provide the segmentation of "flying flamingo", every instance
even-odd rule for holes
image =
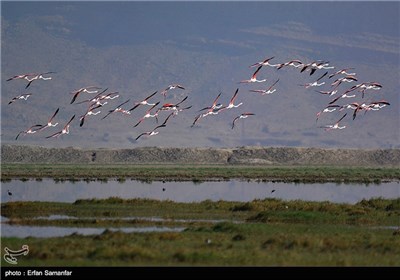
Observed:
[[[53,78],[51,77],[46,77],[42,76],[45,75],[54,73],[56,72],[45,72],[47,73],[42,73],[38,74],[32,78],[27,80],[30,82],[27,84],[25,88],[28,88],[31,84],[34,81],[39,79],[46,80],[50,80]]]
[[[217,113],[220,111],[227,109],[236,108],[242,105],[243,104],[242,102],[236,105],[234,105],[234,102],[237,97],[238,92],[239,88],[238,87],[234,94],[229,103],[227,106],[223,107],[219,110],[218,109]]]
[[[257,77],[257,74],[262,67],[264,65],[260,65],[262,66],[259,66],[255,72],[253,73],[252,77],[248,80],[243,80],[238,83],[246,83],[261,82],[265,82],[266,80],[267,79],[257,80],[256,75]]]
[[[278,68],[277,66],[277,70],[278,70],[286,66],[292,66],[296,68],[298,68],[304,66],[304,64],[299,60],[292,60],[290,61],[289,61],[285,63],[279,64]]]
[[[267,66],[276,67],[280,65],[281,64],[277,64],[275,65],[269,64],[269,61],[273,59],[274,57],[275,56],[268,58],[264,60],[253,64],[248,67],[252,68],[250,67],[263,66]]]
[[[347,127],[345,126],[339,126],[340,121],[344,118],[346,117],[347,113],[345,113],[335,124],[331,125],[326,125],[321,127],[321,128],[325,128],[325,131],[327,131],[335,129],[343,129]]]
[[[174,115],[177,115],[179,110],[180,111],[185,110],[190,108],[193,106],[185,107],[187,108],[178,109],[180,104],[182,104],[188,97],[187,95],[184,99],[179,102],[175,104],[171,103],[167,103],[163,104],[161,108],[157,109],[157,114],[160,111],[174,111]]]
[[[166,99],[167,90],[168,92],[169,90],[177,88],[185,90],[183,89],[185,89],[182,85],[178,84],[172,84],[170,85],[160,93],[164,96],[164,99]]]
[[[48,123],[44,126],[43,126],[37,131],[40,131],[48,127],[54,127],[58,125],[58,122],[53,124],[53,120],[56,115],[58,114],[59,110],[59,108],[57,108],[53,115],[52,115],[48,121]]]
[[[24,131],[20,131],[17,135],[15,139],[16,140],[18,139],[19,135],[23,133],[24,134],[32,134],[37,132],[40,127],[42,127],[42,125],[38,124],[36,125],[34,125],[30,127],[26,130]],[[34,129],[35,128],[37,129]]]
[[[135,102],[135,106],[127,111],[132,111],[137,108],[137,107],[141,105],[146,105],[153,106],[156,104],[154,103],[148,103],[148,99],[149,99],[155,95],[158,91],[156,91],[150,95],[143,100],[138,102]]]
[[[152,109],[153,109],[161,102],[157,102],[157,103],[153,105],[150,109],[146,111],[145,115],[141,118],[139,119],[138,123],[135,124],[134,127],[138,126],[144,119],[152,117],[155,117],[158,122],[157,115],[158,117],[158,112],[157,112],[154,114],[153,115],[150,113]]]
[[[108,102],[106,101],[102,103],[101,101],[106,99],[110,99],[111,100],[116,98],[120,96],[119,95],[118,92],[112,92],[105,95],[103,95],[108,89],[107,87],[106,89],[96,95],[92,98],[75,103],[77,104],[81,104],[86,102],[90,102],[92,103],[88,106],[93,106],[98,105],[103,106],[107,104]]]
[[[368,106],[373,110],[378,110],[386,106],[388,106],[391,104],[385,100],[382,100],[380,101],[371,102]]]
[[[30,93],[26,93],[28,94],[22,94],[15,97],[10,100],[8,104],[10,104],[17,100],[27,100],[32,94]]]
[[[275,92],[277,90],[272,88],[279,82],[279,79],[273,83],[270,87],[265,90],[249,90],[250,92],[254,92],[261,93],[261,95],[271,94]]]
[[[96,115],[100,113],[101,111],[94,112],[94,110],[99,108],[103,106],[100,105],[98,105],[94,107],[89,107],[85,114],[80,117],[80,127],[82,127],[84,123],[86,117],[90,115]]]
[[[349,70],[353,70],[355,68],[344,68],[346,69],[342,69],[334,73],[330,74],[328,78],[330,79],[331,78],[337,75],[341,74],[349,76],[353,76],[357,74],[355,73],[350,73],[346,72]]]
[[[70,103],[70,104],[74,103],[74,102],[80,93],[98,93],[98,89],[99,91],[101,88],[94,86],[87,86],[89,87],[84,87],[79,89],[72,92],[70,93],[74,95]],[[93,89],[95,90],[90,90]]]
[[[111,110],[109,110],[109,112],[101,119],[104,119],[112,113],[116,112],[120,112],[125,114],[129,114],[131,113],[127,110],[122,109],[122,105],[123,105],[129,102],[131,100],[129,99],[124,102],[118,105],[115,109]]]
[[[157,128],[166,127],[166,124],[169,118],[173,115],[174,115],[174,113],[170,113],[168,116],[161,125],[156,126],[152,131],[144,132],[137,136],[138,137],[134,140],[137,140],[144,135],[148,135],[149,137],[155,135],[156,135],[160,132],[156,131],[155,130],[159,129]]]
[[[234,118],[232,124],[232,129],[234,128],[235,124],[235,122],[239,119],[244,119],[252,115],[256,115],[253,113],[252,113],[247,112],[243,113],[240,115]]]
[[[338,90],[324,91],[317,91],[317,90],[315,91],[321,94],[323,94],[326,95],[324,94],[331,96],[336,94]]]
[[[17,79],[24,79],[28,80],[28,82],[30,81],[29,77],[32,77],[37,75],[38,74],[31,73],[30,74],[26,74],[16,75],[6,80],[7,81],[9,81]]]
[[[350,82],[348,83],[359,80],[356,77],[352,76],[344,76],[346,77],[339,78],[334,81],[331,85],[331,86],[335,86],[335,88],[339,86],[342,82]]]
[[[310,76],[314,74],[314,72],[318,69],[330,69],[334,68],[333,66],[329,67],[327,66],[329,62],[321,61],[315,61],[304,65],[300,72],[302,73],[303,72],[308,69],[310,69]]]
[[[69,130],[70,124],[75,117],[75,116],[74,114],[71,118],[61,131],[55,133],[51,135],[46,137],[47,138],[52,138],[56,137],[57,138],[62,135],[65,134],[69,134]]]
[[[342,106],[334,104],[333,105],[329,105],[324,108],[324,109],[320,111],[315,115],[317,116],[316,121],[317,122],[319,118],[322,113],[327,113],[335,111],[337,109],[342,107]]]
[[[329,73],[327,72],[326,72],[314,82],[305,84],[304,85],[300,85],[300,86],[304,86],[306,88],[317,86],[320,86],[325,84],[325,82],[319,83],[317,82],[319,81]]]

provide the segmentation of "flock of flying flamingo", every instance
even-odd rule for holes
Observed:
[[[307,73],[311,76],[322,71],[321,75],[313,81],[299,86],[309,89],[317,89],[324,85],[330,86],[327,90],[314,90],[318,93],[327,96],[336,96],[328,102],[327,106],[320,111],[316,113],[316,122],[323,114],[348,110],[352,110],[353,121],[360,112],[377,111],[391,104],[383,99],[377,101],[355,102],[340,104],[339,100],[346,100],[359,96],[364,100],[365,95],[382,89],[382,85],[377,82],[360,82],[353,68],[346,68],[329,73],[330,69],[336,69],[326,61],[319,60],[306,63],[296,59],[282,63],[270,64],[275,57],[270,57],[262,61],[253,64],[248,67],[256,69],[249,79],[241,80],[237,84],[259,84],[266,83],[267,79],[257,79],[263,68],[274,68],[278,71],[285,67],[296,69],[301,73]],[[159,95],[157,90],[143,99],[132,102],[128,99],[114,107],[108,109],[101,119],[103,120],[113,114],[120,114],[128,116],[140,106],[147,107],[146,111],[132,127],[137,127],[148,118],[155,118],[157,124],[152,130],[143,132],[136,137],[135,141],[144,136],[148,137],[159,134],[159,129],[166,127],[169,120],[180,112],[191,109],[192,105],[182,107],[188,96],[176,103],[167,103],[161,104],[162,100],[153,100],[161,95],[165,101],[170,90],[187,90],[184,86],[174,83],[161,90]],[[86,86],[70,92],[72,96],[70,104],[80,104],[87,103],[87,109],[79,118],[79,127],[83,126],[87,117],[99,115],[104,107],[112,100],[120,97],[119,92],[107,92],[108,88],[104,89],[97,86]],[[211,105],[198,110],[191,127],[196,125],[203,118],[217,115],[222,112],[240,107],[244,102],[235,104],[239,94],[239,88],[237,88],[227,106],[217,102],[222,94],[221,92],[216,96]],[[22,135],[38,133],[48,128],[55,127],[59,124],[55,120],[61,108],[57,108],[49,118],[46,124],[34,124],[18,133],[15,138],[16,141]],[[41,80],[45,81],[53,79],[50,75],[56,72],[47,72],[43,73],[36,73],[16,75],[6,81],[24,80],[28,82],[24,89],[29,88],[33,82]],[[57,138],[70,132],[70,127],[76,116],[74,113],[64,125],[62,129],[44,137],[46,138]],[[260,89],[248,89],[249,92],[265,95],[273,94],[277,91],[276,86],[281,79],[277,79],[270,85]],[[322,126],[326,131],[346,128],[345,124],[340,126],[341,121],[349,114],[345,111],[335,123]],[[256,115],[251,112],[243,112],[235,116],[230,124],[233,130],[237,121]],[[25,93],[14,97],[9,101],[9,105],[20,100],[27,101],[32,93]],[[170,112],[159,126],[158,119],[162,112]],[[347,84],[356,84],[351,86],[346,87]],[[90,96],[85,99],[81,96]]]

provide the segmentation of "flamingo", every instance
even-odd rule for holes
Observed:
[[[149,137],[155,135],[156,135],[160,132],[156,131],[155,130],[159,129],[157,128],[166,127],[166,124],[169,118],[173,115],[174,115],[174,113],[170,113],[161,125],[156,126],[152,131],[144,132],[137,136],[138,137],[134,140],[137,140],[144,135],[148,135]]]
[[[48,127],[54,127],[58,125],[58,122],[53,124],[53,120],[56,115],[58,114],[59,110],[59,109],[58,107],[52,116],[51,116],[46,125],[41,127],[38,131],[40,131]]]
[[[235,124],[235,122],[239,119],[244,119],[250,116],[255,115],[254,113],[244,112],[246,113],[243,113],[240,115],[234,118],[232,124],[232,129],[234,128]]]
[[[178,84],[172,84],[170,85],[160,93],[164,96],[164,100],[166,97],[167,91],[169,91],[169,90],[177,88],[185,90],[183,89],[185,89],[182,85]]]
[[[61,131],[55,133],[51,135],[46,137],[47,138],[52,138],[56,137],[57,138],[62,135],[65,134],[69,134],[69,130],[70,124],[75,117],[75,116],[74,114],[71,118]]]
[[[36,125],[34,125],[28,128],[27,130],[21,131],[18,133],[15,139],[16,140],[18,139],[19,135],[23,133],[24,134],[33,134],[37,132],[40,127],[42,127],[42,125],[38,124]],[[35,128],[37,129],[34,129]]]
[[[322,113],[327,113],[335,111],[337,108],[341,108],[341,106],[339,105],[333,104],[335,105],[330,105],[326,106],[323,110],[319,111],[316,115],[317,115],[316,122],[317,122],[319,118]]]
[[[364,83],[360,84],[360,88],[362,88],[361,93],[362,91],[362,98],[364,98],[365,91],[369,89],[376,90],[380,90],[383,86],[380,84],[376,82],[366,82],[368,83]]]
[[[156,104],[154,103],[148,103],[148,99],[149,99],[155,95],[158,91],[156,91],[150,95],[143,100],[138,102],[135,102],[135,106],[127,111],[132,111],[137,108],[137,107],[141,105],[146,105],[153,106]]]
[[[328,62],[322,61],[315,61],[304,65],[300,72],[302,73],[303,72],[308,69],[312,69],[310,71],[310,76],[314,74],[314,72],[318,69],[331,69],[335,67],[331,66],[333,67],[328,67]]]
[[[317,82],[319,81],[329,73],[327,72],[326,72],[314,82],[305,84],[304,85],[300,85],[300,86],[304,86],[306,88],[317,86],[321,86],[321,85],[325,84],[325,82],[319,83]]]
[[[31,84],[34,81],[39,79],[46,80],[50,80],[53,78],[51,77],[46,77],[42,76],[45,75],[54,73],[56,72],[45,72],[47,73],[42,73],[38,74],[32,78],[27,80],[30,82],[27,84],[25,88],[27,89]]]
[[[373,110],[378,110],[386,106],[388,106],[391,104],[385,100],[382,100],[380,101],[371,102],[368,106]]]
[[[124,114],[129,114],[131,113],[127,110],[122,109],[122,105],[123,105],[129,102],[131,100],[129,99],[124,102],[118,105],[115,109],[111,110],[109,110],[109,112],[101,119],[104,119],[112,113],[116,112],[120,112]]]
[[[157,102],[157,103],[153,105],[150,109],[146,111],[145,115],[141,118],[139,119],[138,123],[135,124],[134,127],[138,126],[144,119],[152,117],[155,117],[158,122],[157,115],[158,117],[158,112],[157,112],[154,114],[153,115],[150,113],[152,109],[153,109],[161,102]]]
[[[29,77],[34,76],[38,75],[37,74],[31,73],[29,74],[24,74],[16,75],[6,80],[7,81],[9,81],[17,79],[25,79],[29,81],[30,81]]]
[[[29,93],[26,93],[28,94],[22,94],[17,96],[13,98],[9,101],[8,105],[12,103],[17,100],[26,100],[33,94]]]
[[[237,88],[237,90],[235,92],[228,105],[220,109],[227,109],[236,108],[242,105],[243,104],[242,102],[236,105],[234,105],[234,102],[237,97],[238,92],[239,88]]]
[[[253,64],[248,67],[252,68],[250,67],[263,66],[268,66],[275,67],[281,65],[279,64],[274,65],[270,64],[269,65],[269,61],[273,59],[274,57],[275,56],[268,58],[264,60]]]
[[[352,98],[356,96],[355,94],[351,95],[346,94],[349,92],[350,92],[352,91],[347,91],[337,97],[331,100],[328,104],[332,104],[334,103],[341,98]]]
[[[327,131],[335,129],[341,129],[339,130],[346,128],[346,126],[339,126],[340,121],[344,119],[346,117],[347,113],[345,113],[335,124],[331,125],[327,125],[320,127],[325,129],[325,131]]]
[[[187,95],[184,99],[179,102],[175,104],[170,103],[166,103],[162,105],[162,107],[157,110],[157,114],[160,111],[174,111],[174,115],[177,115],[179,111],[180,111],[184,110],[189,109],[193,106],[185,107],[187,108],[178,109],[180,104],[184,102],[188,97]]]
[[[331,86],[335,86],[335,88],[339,86],[342,82],[350,82],[348,83],[359,80],[356,77],[352,76],[346,76],[341,78],[340,78],[334,81],[331,85]]]
[[[273,83],[270,87],[265,90],[249,90],[250,92],[254,92],[261,93],[261,95],[271,94],[275,92],[277,90],[272,88],[279,82],[279,79]]]
[[[343,74],[343,75],[352,76],[356,75],[356,73],[349,73],[346,71],[351,70],[355,68],[344,68],[346,69],[342,69],[334,73],[330,74],[328,78],[330,79],[336,75]]]
[[[246,83],[261,82],[265,82],[266,80],[267,79],[257,80],[256,75],[257,77],[257,74],[262,67],[264,65],[260,65],[262,66],[259,66],[255,72],[253,73],[252,77],[248,80],[243,80],[238,83]]]
[[[222,107],[222,104],[218,103],[217,105],[217,100],[218,100],[222,93],[221,91],[217,96],[213,102],[213,104],[211,106],[200,109],[199,112],[202,111],[206,110],[217,109]]]
[[[293,60],[289,61],[285,63],[280,64],[277,68],[277,70],[278,70],[286,66],[292,66],[296,68],[298,68],[304,66],[304,64],[299,60]]]
[[[94,112],[94,110],[100,108],[98,107],[103,107],[100,105],[98,105],[94,107],[89,107],[85,114],[80,117],[80,127],[82,127],[84,123],[86,117],[90,115],[96,115],[100,113],[101,111]]]
[[[325,94],[331,96],[336,94],[338,90],[324,91],[317,91],[317,90],[315,91],[321,94]]]
[[[98,89],[99,91],[101,88],[94,86],[87,86],[89,87],[84,87],[79,89],[72,92],[70,93],[74,95],[70,103],[70,104],[74,103],[74,102],[80,93],[98,93]],[[90,89],[94,89],[95,90],[90,90]]]
[[[76,104],[80,104],[88,102],[92,102],[97,104],[95,105],[103,105],[107,104],[107,102],[103,103],[98,102],[105,97],[105,96],[101,94],[104,94],[108,89],[109,88],[104,89],[104,90],[97,94],[93,97],[89,99],[84,100],[76,103]],[[110,95],[116,94],[118,98],[118,92],[113,92],[108,94],[107,95],[107,96]],[[72,100],[71,103],[72,105]]]

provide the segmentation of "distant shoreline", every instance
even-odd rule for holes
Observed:
[[[400,150],[328,149],[311,148],[259,147],[219,148],[166,148],[152,147],[128,149],[90,149],[68,148],[48,148],[32,146],[1,145],[2,153],[1,176],[2,180],[35,178],[33,179],[51,178],[58,180],[123,180],[130,179],[154,181],[213,181],[234,179],[308,183],[317,182],[360,183],[380,183],[388,181],[400,181]]]
[[[1,163],[65,164],[136,164],[196,164],[249,165],[274,166],[345,166],[380,167],[400,167],[400,149],[336,149],[291,147],[255,147],[217,148],[185,148],[141,147],[129,149],[107,149],[103,148],[91,149],[85,149],[73,147],[63,148],[50,148],[38,146],[1,144]]]

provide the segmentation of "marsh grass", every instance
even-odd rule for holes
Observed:
[[[95,180],[106,181],[109,179],[131,179],[147,181],[172,181],[176,180],[183,181],[192,181],[196,183],[209,180],[213,180],[246,179],[268,181],[301,183],[320,182],[354,183],[354,182],[379,184],[381,182],[387,180],[400,180],[400,168],[384,167],[380,168],[374,167],[359,167],[317,166],[261,166],[255,165],[251,166],[237,165],[141,165],[115,164],[106,165],[98,164],[2,164],[1,173],[1,180],[4,181],[14,178],[18,178],[21,180],[28,180],[28,178],[53,178],[58,181],[65,180]]]
[[[389,229],[382,226],[400,226],[400,199],[389,200],[380,198],[361,201],[353,205],[327,202],[287,201],[276,199],[255,200],[251,202],[205,201],[194,203],[182,203],[144,199],[124,199],[112,197],[107,199],[94,199],[78,200],[73,203],[39,202],[8,202],[1,205],[2,215],[10,219],[11,224],[113,228],[117,227],[166,226],[182,226],[186,228],[183,232],[167,232],[129,233],[107,230],[98,235],[85,235],[73,234],[65,237],[43,238],[1,238],[2,252],[5,246],[12,248],[19,248],[26,243],[30,249],[28,256],[20,257],[18,265],[27,266],[198,266],[400,266],[400,235],[397,230]],[[164,221],[123,220],[122,217],[159,217],[172,220]],[[77,218],[50,220],[36,217],[45,217],[50,215],[65,215]],[[225,222],[196,222],[196,219],[223,219]],[[180,223],[177,219],[193,219],[190,223]],[[2,260],[2,266],[10,266]]]

